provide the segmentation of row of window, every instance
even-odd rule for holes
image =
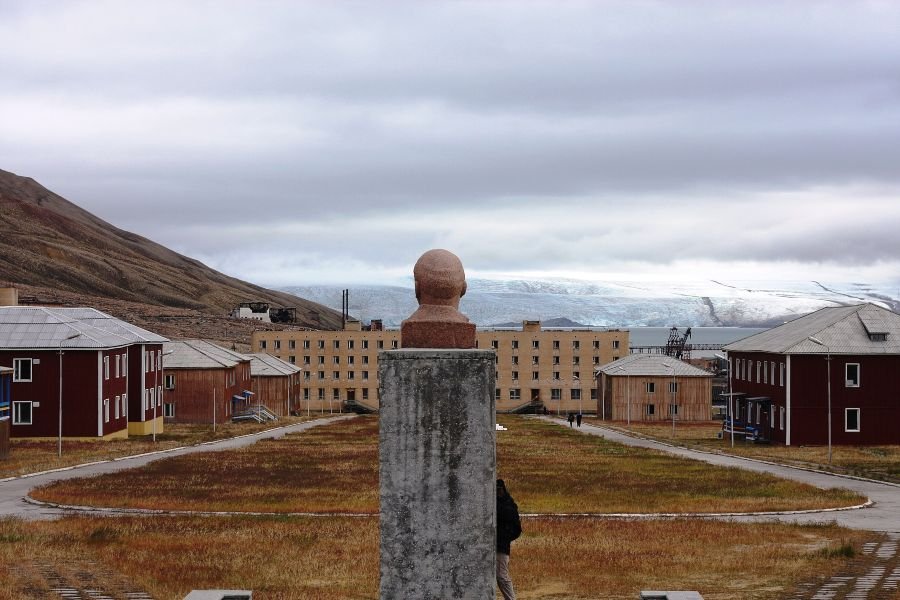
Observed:
[[[122,353],[111,356],[108,355],[103,357],[103,374],[104,380],[108,380],[112,377],[117,378],[121,378],[127,373],[128,367],[128,357],[127,353]],[[35,359],[29,358],[13,358],[13,382],[29,382],[33,381],[33,367],[35,363]],[[148,359],[146,363],[146,372],[151,372],[156,370],[156,366],[162,367],[162,354],[161,350],[155,353],[151,351],[147,353]],[[114,364],[114,373],[111,369]],[[110,360],[114,357],[114,361]]]
[[[33,415],[34,401],[13,401],[13,425],[33,425]],[[123,416],[127,416],[127,394],[116,395],[112,402],[114,418],[119,419]],[[111,417],[110,412],[110,399],[104,399],[103,404],[103,418],[105,423],[109,422]]]
[[[356,341],[349,338],[346,342],[346,349],[351,350],[356,349]],[[320,339],[316,341],[316,347],[321,350],[325,349],[327,341]],[[332,340],[332,348],[339,351],[341,347],[341,340]],[[369,340],[360,340],[360,347],[364,350],[369,349]],[[302,340],[302,348],[305,350],[311,348],[311,340]],[[579,350],[581,346],[579,340],[572,340],[572,350]],[[385,344],[385,340],[376,340],[376,349],[384,349]],[[551,343],[554,350],[560,350],[560,340],[553,340]],[[281,340],[273,340],[273,349],[277,350],[281,349]],[[296,340],[288,340],[288,349],[292,350],[296,349]],[[495,339],[491,341],[491,348],[495,349],[499,349],[500,341]],[[511,340],[511,349],[519,349],[519,340]],[[540,340],[532,340],[532,349],[540,349]],[[593,340],[593,350],[600,350],[600,340]],[[620,345],[620,340],[612,340],[612,349],[619,349]],[[267,340],[260,340],[260,349],[263,350],[267,349]],[[398,340],[391,340],[391,348],[396,350],[399,346]]]
[[[779,376],[776,384],[776,361],[755,361],[755,382],[783,387],[785,383],[785,363],[780,363],[778,371]],[[737,358],[736,363],[736,371],[735,378],[749,382],[753,382],[753,360]],[[860,387],[860,363],[845,363],[845,387],[851,388]]]
[[[655,382],[645,382],[645,393],[650,394],[655,393]],[[673,394],[678,392],[678,382],[668,382],[668,393],[673,393]]]

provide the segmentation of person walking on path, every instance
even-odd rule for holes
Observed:
[[[569,422],[570,427],[572,427],[574,422],[574,414],[571,412],[569,412],[567,416],[568,424]]]
[[[581,427],[583,415],[580,411],[578,414],[577,412],[576,419],[577,427]]]
[[[517,506],[513,499],[508,492],[503,479],[497,479],[496,485],[497,489],[497,508],[496,559],[496,574],[497,584],[504,600],[515,600],[516,596],[509,572],[509,564],[511,543],[521,535],[521,524]]]

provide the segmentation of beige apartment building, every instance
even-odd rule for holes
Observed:
[[[525,321],[521,329],[486,329],[476,331],[477,348],[495,350],[497,356],[496,405],[498,411],[511,412],[541,406],[554,413],[572,411],[597,412],[597,389],[593,374],[597,367],[629,355],[629,330],[608,329],[542,329],[540,321]],[[300,409],[313,412],[346,410],[347,404],[357,404],[370,409],[378,409],[378,352],[400,348],[400,330],[363,330],[359,321],[349,321],[343,331],[288,330],[284,331],[255,331],[251,337],[252,351],[266,352],[301,367],[303,383]]]

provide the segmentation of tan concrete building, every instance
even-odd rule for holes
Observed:
[[[507,412],[543,407],[554,413],[572,411],[594,412],[598,404],[593,369],[629,354],[629,331],[613,329],[542,329],[539,321],[525,321],[521,329],[483,329],[476,333],[477,348],[495,350],[497,355],[496,405],[498,411]],[[350,321],[343,331],[256,331],[251,337],[252,351],[268,352],[303,369],[302,395],[297,409],[314,411],[345,411],[347,403],[374,409],[378,408],[378,352],[400,348],[400,330],[362,330],[359,321]]]

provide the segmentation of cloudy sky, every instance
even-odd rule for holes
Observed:
[[[0,0],[0,168],[33,178],[98,216],[242,278],[269,285],[386,282],[408,276],[415,259],[427,248],[445,247],[460,255],[470,276],[506,274],[624,279],[898,280],[900,248],[900,2],[651,2],[507,2],[81,1]]]

